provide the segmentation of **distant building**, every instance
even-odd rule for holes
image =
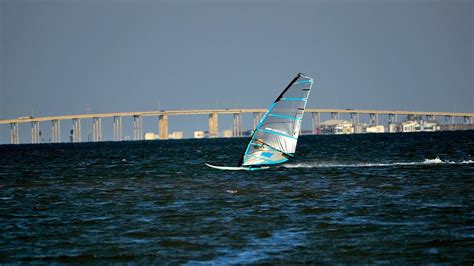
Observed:
[[[439,123],[435,121],[424,121],[422,120],[418,121],[414,120],[410,120],[408,121],[402,122],[401,126],[402,128],[402,132],[426,132],[439,131],[440,129]]]
[[[439,125],[439,130],[445,131],[460,130],[474,130],[474,124],[445,124],[443,125]]]
[[[233,133],[232,130],[225,130],[222,132],[222,136],[225,138],[233,137]]]
[[[320,124],[321,134],[350,134],[354,133],[354,128],[351,122],[350,121],[342,120],[335,120],[331,119],[323,122]]]
[[[358,124],[354,125],[354,133],[363,133],[367,130],[365,129],[369,126],[366,124]]]
[[[154,140],[159,138],[160,137],[156,134],[152,132],[148,132],[144,134],[144,139],[147,140]]]
[[[144,134],[144,140],[153,140],[160,139],[159,134],[156,134],[152,132],[148,132]],[[182,139],[184,134],[182,131],[175,131],[168,135],[168,138],[171,139]]]
[[[415,132],[415,127],[419,124],[415,121],[411,120],[407,121],[402,122],[402,132]]]
[[[434,121],[422,121],[421,126],[423,131],[430,131],[428,132],[434,131],[438,131],[440,130],[440,126],[438,122]]]
[[[194,135],[193,133],[194,138],[199,139],[205,138],[206,136],[205,132],[203,131],[194,131]]]
[[[389,123],[388,126],[388,132],[391,133],[402,132],[402,128],[400,124],[394,123]]]
[[[171,139],[182,139],[184,134],[183,133],[182,131],[174,131],[176,132],[171,132],[173,133],[169,134],[168,138]]]
[[[368,133],[384,133],[385,131],[385,129],[383,125],[376,125],[374,126],[370,126],[366,127],[365,132]]]

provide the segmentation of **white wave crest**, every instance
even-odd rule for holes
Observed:
[[[452,164],[456,165],[463,164],[470,164],[474,163],[474,161],[470,159],[468,160],[457,161],[441,160],[438,156],[434,159],[425,159],[424,161],[412,162],[403,162],[381,163],[353,163],[347,164],[331,163],[313,162],[307,163],[287,164],[283,164],[283,167],[290,168],[346,168],[367,167],[381,167],[402,166],[421,165],[444,164]]]

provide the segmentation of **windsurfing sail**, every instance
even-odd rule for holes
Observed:
[[[314,80],[300,72],[289,84],[278,97],[269,108],[255,129],[245,150],[239,162],[238,166],[257,166],[272,165],[282,163],[293,157],[295,152],[304,112],[308,97]]]

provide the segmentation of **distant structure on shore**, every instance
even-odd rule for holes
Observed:
[[[400,123],[389,122],[387,126],[381,125],[355,124],[347,120],[334,120],[332,119],[324,121],[317,126],[315,131],[309,130],[301,130],[302,135],[315,135],[319,134],[324,135],[360,134],[369,133],[397,133],[420,132],[449,131],[458,130],[474,130],[474,124],[464,124],[444,125],[434,120],[427,121],[420,118],[412,120],[407,120]],[[209,138],[208,131],[194,131],[194,138]],[[218,135],[220,137],[235,137],[227,132],[231,130],[227,130]],[[250,136],[254,131],[250,130],[241,133],[242,136]]]
[[[442,125],[435,120],[424,120],[420,117],[415,118],[411,118],[400,123],[392,122],[388,122],[387,126],[381,125],[369,125],[364,123],[360,124],[354,124],[350,121],[344,120],[328,120],[321,123],[314,134],[347,134],[370,133],[382,133],[415,132],[430,132],[444,130],[461,130],[474,129],[474,124],[467,124],[457,125],[457,127],[451,127],[451,125]]]
[[[168,139],[183,139],[184,133],[181,131],[176,131],[169,134],[168,135]],[[156,140],[160,138],[160,135],[152,132],[148,132],[144,134],[144,140]]]
[[[10,125],[10,144],[20,144],[19,125],[27,123],[31,125],[31,143],[36,144],[44,142],[58,143],[62,142],[61,123],[66,121],[65,125],[70,126],[68,138],[70,142],[83,142],[83,140],[95,142],[104,141],[102,126],[102,119],[111,119],[113,130],[113,141],[136,140],[150,140],[183,139],[185,134],[181,131],[168,133],[169,117],[181,115],[208,115],[208,130],[193,131],[193,138],[241,137],[250,135],[264,115],[267,109],[205,109],[203,110],[166,110],[142,112],[131,112],[84,114],[41,117],[20,117],[13,119],[6,119],[0,120],[0,124]],[[445,130],[474,130],[474,113],[432,112],[374,110],[337,109],[315,109],[307,108],[306,113],[312,117],[311,130],[302,130],[301,134],[349,134],[370,133],[421,132]],[[143,134],[143,117],[158,117],[158,133],[150,132]],[[232,130],[219,131],[218,122],[218,117],[224,115],[233,115],[233,126]],[[133,138],[128,135],[123,136],[122,117],[133,117]],[[253,114],[253,129],[243,129],[243,114]],[[81,129],[81,120],[92,121],[90,130],[86,136]],[[45,134],[41,129],[40,122],[50,122],[50,131]],[[435,118],[444,116],[445,124],[439,123]],[[367,123],[360,122],[361,116],[367,116]],[[324,121],[320,119],[324,115],[330,118]],[[342,115],[348,116],[348,120],[340,119]],[[398,122],[398,117],[404,118],[403,122]],[[302,126],[308,126],[307,122]]]

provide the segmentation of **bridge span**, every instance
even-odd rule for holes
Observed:
[[[18,125],[22,123],[31,123],[31,143],[40,143],[40,122],[51,121],[51,142],[57,143],[61,142],[60,125],[62,120],[72,120],[72,142],[82,142],[81,135],[81,120],[88,119],[92,119],[92,141],[103,141],[102,130],[102,119],[107,118],[113,119],[113,141],[119,141],[123,140],[122,117],[133,117],[134,140],[143,140],[142,123],[142,117],[149,116],[158,116],[159,139],[168,139],[168,130],[169,116],[186,115],[209,115],[209,137],[218,137],[218,115],[233,115],[233,136],[237,137],[242,136],[242,114],[247,113],[253,113],[253,126],[255,127],[263,116],[267,109],[198,109],[194,110],[168,110],[133,112],[122,112],[66,115],[37,117],[22,117],[11,119],[4,119],[0,120],[0,125],[5,124],[10,125],[10,140],[11,144],[19,144],[19,129]],[[326,113],[331,115],[331,119],[339,119],[340,114],[350,114],[351,121],[355,124],[360,124],[360,114],[369,115],[369,125],[379,125],[379,115],[387,115],[389,122],[398,122],[398,116],[425,116],[427,120],[433,120],[437,117],[445,117],[445,120],[453,124],[456,118],[462,118],[464,124],[474,124],[474,113],[438,112],[405,111],[383,110],[361,109],[321,109],[307,108],[305,112],[312,114],[312,128],[314,133],[321,122],[321,114]]]

